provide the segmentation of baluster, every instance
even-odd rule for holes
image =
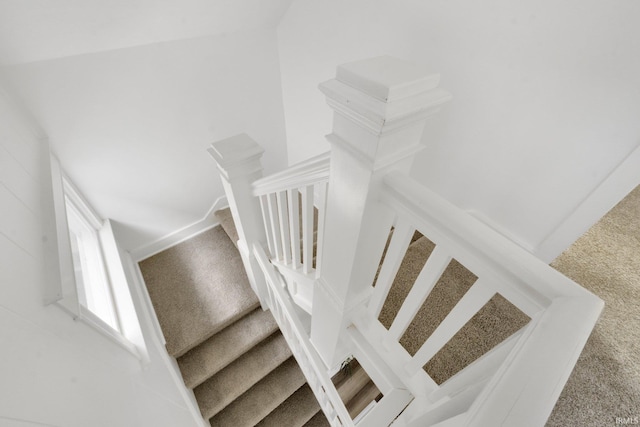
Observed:
[[[307,186],[302,189],[302,218],[303,228],[302,232],[303,246],[302,255],[303,253],[303,273],[308,274],[312,271],[313,265],[313,217],[314,213],[313,198],[313,186]]]
[[[300,253],[301,249],[300,230],[300,217],[299,194],[298,189],[290,189],[288,192],[288,197],[289,217],[290,225],[289,227],[290,231],[292,258],[292,265],[294,269],[298,269],[301,264],[301,258]]]
[[[277,206],[277,202],[275,194],[271,193],[272,194],[267,195],[267,203],[269,212],[270,228],[274,245],[274,252],[273,257],[277,260],[282,260],[282,242],[280,236],[280,229]]]
[[[289,223],[288,210],[287,195],[285,191],[277,192],[277,201],[278,207],[279,221],[281,236],[283,252],[283,260],[285,264],[289,264],[291,261],[291,252],[289,230]]]
[[[410,375],[416,372],[423,366],[459,331],[496,293],[495,288],[491,287],[482,279],[478,279],[466,293],[422,346],[405,368]]]
[[[319,190],[318,211],[318,224],[317,235],[316,258],[316,276],[319,276],[321,272],[322,258],[322,251],[324,239],[325,216],[326,208],[327,187],[328,185],[327,183],[323,183],[316,186]]]
[[[266,233],[267,243],[270,255],[273,257],[275,256],[275,248],[273,243],[273,239],[270,226],[269,227],[270,221],[270,216],[267,203],[267,197],[262,195],[259,199],[262,213],[262,217],[264,226]]]
[[[449,256],[441,246],[436,246],[419,275],[400,309],[389,330],[389,336],[386,341],[387,347],[392,342],[397,342],[410,324],[417,313],[424,303],[426,299],[451,260],[451,256]]]
[[[369,304],[369,312],[372,318],[377,319],[383,306],[403,259],[415,230],[415,228],[406,220],[399,220],[395,228],[379,274],[375,285],[375,289]]]

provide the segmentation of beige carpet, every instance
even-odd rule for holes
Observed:
[[[328,425],[326,420],[316,416],[320,408],[309,388],[303,386],[305,380],[271,313],[258,307],[258,300],[251,290],[238,252],[222,227],[216,227],[141,262],[140,267],[164,335],[169,353],[176,357],[186,386],[192,389],[204,419],[209,419],[211,426],[251,427],[255,425],[301,427],[314,417],[314,425]]]
[[[496,294],[452,339],[445,347],[434,356],[425,367],[425,371],[439,384],[445,381],[526,324],[530,319],[505,299]],[[477,277],[456,261],[452,260],[403,336],[399,342],[413,356],[439,324],[473,284]],[[410,245],[380,315],[379,319],[384,326],[389,328],[422,268],[435,245],[425,237],[421,237]]]
[[[553,267],[582,285],[605,301],[605,308],[547,424],[548,427],[571,426],[596,427],[622,425],[616,422],[616,417],[640,419],[640,185],[551,264]]]
[[[571,426],[616,426],[616,418],[640,417],[640,186],[622,202],[556,260],[552,266],[603,299],[606,305],[602,316],[587,344],[547,424],[548,427]],[[497,294],[425,367],[425,371],[440,384],[527,323],[529,318]],[[477,278],[454,260],[448,267],[400,342],[413,355]],[[424,237],[410,245],[379,318],[383,325],[389,327],[434,246]]]
[[[603,314],[591,337],[546,426],[615,426],[617,417],[625,419],[640,417],[640,186],[554,262],[552,266],[601,297],[606,304]],[[213,308],[227,312],[225,319],[233,318],[234,309],[229,309],[211,289],[211,271],[224,263],[223,269],[242,271],[241,265],[233,267],[226,256],[205,249],[206,254],[198,254],[214,236],[202,235],[201,240],[195,239],[193,247],[188,244],[169,255],[143,261],[145,279],[154,282],[148,291],[164,300],[156,308],[167,307],[171,313],[161,324],[177,319],[190,325],[173,332],[186,335],[171,345],[175,348],[186,348],[192,339],[190,329],[196,327],[200,332],[216,329],[208,313],[203,319],[188,320],[194,313],[185,313],[185,294],[203,301],[195,303],[195,313]],[[299,371],[287,369],[283,376],[277,379],[275,373],[286,368],[286,362],[254,386],[212,420],[212,425],[251,425],[266,416],[274,408],[279,408],[263,420],[263,425],[283,425],[296,419],[295,424],[327,425],[320,412],[310,418],[316,409],[309,400],[309,390],[301,387]],[[496,296],[425,366],[425,370],[440,384],[526,323],[529,319],[502,297]],[[447,269],[400,342],[410,353],[414,354],[447,313],[477,278],[454,260]],[[389,327],[434,245],[425,238],[418,238],[410,247],[380,316],[381,323]],[[267,407],[250,407],[254,399],[253,392],[270,401]],[[279,395],[292,396],[290,404],[279,407],[282,398],[276,398],[267,390],[277,390]],[[310,407],[307,411],[293,411],[306,406],[295,402],[304,398]],[[183,366],[189,358],[196,359],[197,349],[184,356]],[[244,290],[233,298],[250,302]],[[194,291],[185,290],[185,283],[197,284]],[[226,235],[223,246],[235,249]],[[255,305],[255,301],[242,307],[245,312]],[[265,327],[259,336],[268,335],[271,327]],[[238,406],[248,404],[251,410],[237,410]],[[155,283],[170,278],[172,285]],[[203,365],[218,366],[218,362],[210,360]],[[215,228],[215,239],[219,239],[220,228]],[[210,339],[222,341],[225,337],[221,335]],[[249,285],[243,282],[238,285],[246,290]],[[203,374],[193,375],[202,378]]]
[[[139,263],[149,294],[165,337],[167,350],[173,357],[178,357],[258,306],[259,301],[251,289],[241,260],[233,244],[221,227],[215,227],[191,239],[144,260]]]

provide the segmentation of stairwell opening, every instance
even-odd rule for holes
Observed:
[[[531,320],[528,316],[497,292],[422,368],[437,384],[441,384],[465,368],[526,325]],[[451,259],[398,342],[411,356],[415,355],[447,316],[466,294],[479,277],[455,259]],[[412,238],[379,316],[379,320],[385,328],[390,329],[400,310],[436,245],[417,231]]]

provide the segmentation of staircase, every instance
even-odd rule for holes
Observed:
[[[215,213],[221,225],[176,246],[140,262],[140,268],[165,338],[167,351],[176,358],[186,386],[193,391],[204,419],[209,420],[212,426],[282,426],[301,427],[327,426],[328,423],[295,360],[271,313],[260,308],[258,300],[250,287],[236,247],[231,243],[237,241],[237,233],[228,208]],[[348,374],[337,372],[334,380],[345,403],[354,417],[379,395],[379,391],[357,363],[352,363]]]
[[[209,419],[212,426],[286,426],[321,425],[322,417],[315,417],[320,409],[273,318],[270,313],[261,309],[257,298],[250,287],[238,252],[222,228],[217,227],[139,263],[148,291],[165,338],[167,351],[176,358],[186,386],[193,390],[204,419]]]
[[[384,56],[339,66],[335,78],[319,85],[335,114],[330,151],[263,178],[260,146],[245,133],[213,143],[208,150],[217,165],[231,211],[221,212],[220,226],[140,263],[170,353],[177,359],[187,386],[192,387],[203,415],[214,426],[276,425],[281,426],[328,425],[339,427],[437,427],[512,425],[543,426],[547,419],[601,311],[602,301],[490,228],[408,176],[414,156],[421,148],[421,133],[427,119],[451,96],[437,86],[439,78],[403,61]],[[345,370],[335,373],[346,357],[354,357]]]

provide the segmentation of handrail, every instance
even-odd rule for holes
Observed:
[[[482,263],[494,272],[499,272],[503,279],[527,287],[527,296],[541,307],[547,307],[552,299],[563,296],[583,296],[592,294],[576,283],[547,265],[533,255],[466,212],[406,175],[393,172],[384,177],[381,201],[410,218],[416,228],[434,231],[430,239],[437,243],[438,238],[445,241],[447,246],[453,246],[466,252],[473,252],[475,260],[469,260],[469,266]]]
[[[263,307],[271,309],[325,414],[333,426],[354,426],[328,375],[327,368],[337,366],[349,350],[358,358],[384,396],[362,420],[368,427],[443,425],[542,425],[549,415],[601,311],[603,301],[494,230],[407,176],[411,158],[421,149],[420,136],[426,120],[445,99],[422,68],[394,58],[382,57],[341,65],[335,79],[322,85],[329,104],[337,112],[332,135],[333,151],[316,156],[263,179],[259,159],[263,150],[246,136],[217,142],[215,152],[236,221],[248,230],[240,250]],[[424,368],[486,306],[498,294],[526,316],[529,321],[517,331],[496,327],[495,346],[439,386]],[[439,297],[438,285],[454,259],[478,279],[468,287],[426,338],[412,355],[400,343],[429,296]],[[395,284],[399,269],[410,249],[416,229],[435,245],[388,328],[381,323],[379,314]],[[311,325],[307,320],[295,304],[311,313]]]
[[[383,178],[379,200],[394,211],[403,228],[408,224],[422,233],[437,246],[427,263],[433,258],[434,265],[446,265],[452,257],[471,270],[479,279],[437,328],[405,367],[408,373],[418,371],[441,346],[438,334],[449,337],[459,329],[455,322],[465,322],[495,291],[500,293],[532,318],[507,354],[492,361],[503,359],[486,385],[477,382],[474,378],[478,372],[463,374],[468,369],[458,372],[468,389],[439,406],[427,396],[418,396],[394,425],[419,426],[436,424],[444,420],[460,416],[461,425],[479,426],[492,425],[513,425],[525,419],[532,425],[542,425],[546,420],[571,372],[567,367],[574,366],[603,308],[601,299],[467,213],[407,176],[393,171]],[[449,256],[439,262],[438,248]],[[431,397],[446,395],[444,389],[438,389]],[[397,317],[389,331],[390,340],[397,321]]]
[[[325,152],[294,165],[282,171],[260,179],[254,182],[252,186],[252,192],[254,196],[261,196],[280,191],[284,191],[295,188],[311,185],[322,182],[328,181],[330,162],[330,152]]]

